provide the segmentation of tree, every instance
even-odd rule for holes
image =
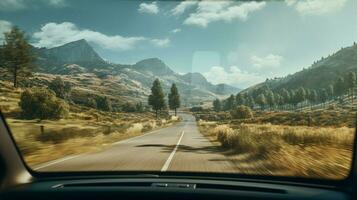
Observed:
[[[297,91],[295,97],[293,98],[295,98],[297,103],[301,103],[301,106],[300,106],[302,110],[302,104],[306,99],[306,90],[302,87],[300,87]]]
[[[324,88],[321,92],[320,96],[320,100],[323,102],[323,107],[325,107],[325,102],[328,100],[329,96],[328,91],[325,89]]]
[[[246,101],[246,99],[245,99],[243,94],[241,93],[240,93],[236,95],[236,105],[239,105],[237,106],[241,105],[245,105]]]
[[[143,112],[144,111],[144,107],[142,103],[143,102],[138,102],[135,106],[136,112]]]
[[[335,94],[334,90],[334,86],[331,84],[330,84],[327,89],[326,91],[328,95],[329,98],[327,99],[332,99],[332,96],[333,98]]]
[[[352,97],[352,102],[353,104],[354,94],[354,88],[356,84],[356,76],[355,72],[349,72],[346,78],[346,86],[349,90],[349,96]]]
[[[340,96],[344,94],[345,92],[345,82],[344,78],[340,76],[341,77],[338,77],[335,83],[334,88],[334,93],[338,96]]]
[[[54,80],[51,81],[49,85],[49,89],[50,89],[55,92],[57,97],[68,100],[69,98],[70,100],[70,95],[72,87],[69,82],[65,82],[61,77],[57,76]]]
[[[213,107],[214,111],[218,112],[221,111],[221,101],[219,99],[215,99],[213,102]]]
[[[239,106],[230,111],[230,113],[232,117],[232,118],[237,119],[242,119],[253,118],[253,114],[250,108],[246,106],[242,105],[240,106]]]
[[[5,33],[5,43],[2,49],[3,55],[3,63],[8,72],[10,72],[13,77],[13,85],[16,89],[18,86],[18,80],[19,76],[28,77],[31,73],[34,67],[34,57],[31,51],[31,47],[27,42],[24,36],[24,32],[22,32],[18,27],[13,27],[9,32]]]
[[[276,102],[274,94],[271,90],[268,90],[266,94],[267,105],[268,104],[270,108],[270,110],[275,107]]]
[[[174,110],[175,112],[175,116],[177,116],[177,108],[181,107],[180,106],[180,96],[178,90],[176,86],[177,85],[173,83],[169,94],[168,97],[169,104],[169,108]]]
[[[248,95],[250,96],[247,96],[245,101],[245,105],[251,108],[252,110],[254,108],[255,102],[252,96]]]
[[[267,104],[266,98],[264,94],[260,94],[260,96],[259,94],[256,100],[255,100],[257,104],[261,107],[261,110],[263,110],[265,105]]]
[[[316,103],[318,99],[318,96],[316,90],[310,90],[310,92],[308,98],[310,102],[310,108],[312,111],[312,105]]]
[[[165,96],[162,89],[159,79],[156,79],[153,83],[153,85],[151,89],[151,94],[149,95],[148,102],[149,105],[152,106],[153,110],[155,110],[156,116],[157,119],[158,115],[158,111],[163,109],[166,107],[165,100]]]
[[[100,110],[106,111],[110,111],[108,112],[112,111],[112,107],[111,102],[108,97],[104,96],[98,96],[96,100],[97,104],[97,108]]]
[[[289,92],[289,91],[284,88],[281,93],[283,100],[284,103],[286,104],[290,104],[291,96]]]
[[[231,95],[229,95],[231,96],[227,98],[224,105],[224,110],[230,110],[234,108],[235,106],[235,98],[233,94]]]
[[[67,116],[69,107],[67,103],[60,99],[56,97],[54,92],[50,90],[43,88],[33,88],[31,89],[26,89],[21,95],[19,105],[22,110],[22,115],[27,119],[32,119],[39,118],[40,120],[45,119],[59,119],[63,117]]]

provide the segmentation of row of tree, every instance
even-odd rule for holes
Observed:
[[[148,103],[156,113],[156,117],[158,117],[158,112],[166,109],[167,107],[165,97],[165,95],[161,86],[159,79],[156,79],[153,83],[153,85],[151,89],[151,93],[148,98]],[[175,117],[177,114],[177,110],[180,106],[180,96],[177,88],[175,83],[173,83],[171,87],[170,92],[168,96],[168,100],[169,108],[175,111]]]
[[[313,106],[322,103],[324,106],[327,101],[334,99],[340,99],[341,102],[346,94],[353,103],[354,97],[354,89],[356,86],[356,72],[350,72],[344,76],[339,76],[334,83],[325,88],[317,90],[300,87],[297,89],[293,89],[289,90],[284,88],[279,90],[272,90],[267,86],[259,88],[250,92],[239,92],[236,96],[232,95],[223,101],[217,99],[213,101],[213,109],[216,111],[226,111],[234,109],[237,106],[244,105],[254,109],[259,108],[263,110],[266,109],[270,109],[291,110],[308,106],[312,107]]]

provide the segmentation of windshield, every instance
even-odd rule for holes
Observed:
[[[32,170],[40,172],[63,172],[102,171],[200,172],[291,177],[340,180],[349,177],[355,128],[357,53],[357,25],[357,1],[347,0],[325,1],[321,0],[251,1],[131,1],[37,0],[22,1],[14,0],[0,2],[0,108],[26,163]]]

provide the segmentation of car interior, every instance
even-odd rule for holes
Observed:
[[[72,199],[164,199],[176,200],[201,199],[249,199],[342,200],[357,199],[357,117],[356,113],[357,63],[357,1],[350,0],[121,0],[0,0],[0,200],[25,199],[67,200]]]

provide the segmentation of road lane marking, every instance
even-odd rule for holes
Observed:
[[[161,172],[167,171],[174,156],[174,155],[176,152],[184,135],[184,131],[182,131],[181,135],[174,149],[171,153],[170,156],[169,156],[161,170]]]
[[[142,135],[137,136],[123,140],[113,143],[110,145],[115,145],[123,143],[130,142],[132,140],[140,138],[146,136],[159,132],[160,129],[156,130],[146,133]]]
[[[61,162],[75,158],[81,156],[85,155],[83,154],[77,154],[79,155],[69,156],[55,160],[48,162],[44,164],[39,165],[41,166],[35,167],[32,169],[37,170],[56,164],[57,164]],[[161,133],[160,131],[163,129],[168,128],[170,127],[166,127],[164,128],[158,129],[147,133],[145,134],[123,140],[113,143],[110,145],[115,145],[117,144],[129,142],[132,140],[136,139],[153,134],[157,133]],[[183,131],[182,134],[175,148],[175,152],[177,150],[177,146],[178,146],[181,140],[184,133]],[[170,161],[172,159],[171,157]],[[168,165],[170,164],[169,162]],[[173,158],[173,155],[172,156]]]
[[[46,164],[42,165],[38,167],[35,167],[34,170],[36,170],[50,166],[64,161],[75,158],[75,157],[79,157],[80,156],[84,154],[82,154],[80,155],[70,156],[63,158],[59,159],[49,162]]]

